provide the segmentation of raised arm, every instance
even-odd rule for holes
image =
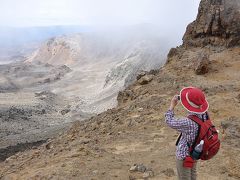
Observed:
[[[191,127],[192,123],[189,119],[186,118],[180,119],[175,118],[174,113],[174,111],[170,109],[165,113],[165,121],[168,125],[170,127],[182,133],[188,131],[190,125]]]

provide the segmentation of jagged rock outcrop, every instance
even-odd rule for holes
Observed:
[[[209,69],[209,63],[210,65],[209,58],[209,54],[205,52],[202,52],[198,54],[197,63],[196,61],[195,69],[195,73],[198,75],[202,75],[208,73]]]
[[[188,25],[186,32],[183,38],[183,45],[186,47],[190,47],[192,46],[197,47],[201,46],[201,47],[209,45],[218,46],[223,46],[230,47],[240,45],[240,0],[202,0],[200,4],[197,17],[195,21]]]
[[[153,76],[149,75],[150,76],[144,76],[138,80],[138,82],[140,85],[144,85],[149,83],[153,80]]]

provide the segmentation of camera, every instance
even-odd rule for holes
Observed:
[[[179,102],[180,98],[180,95],[177,95],[177,99]]]

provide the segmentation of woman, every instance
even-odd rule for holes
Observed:
[[[188,115],[195,115],[203,121],[208,119],[207,111],[209,107],[208,103],[203,92],[199,89],[194,87],[187,87],[182,89],[179,96],[173,96],[169,109],[165,115],[165,120],[168,126],[180,132],[181,134],[176,144],[177,145],[176,156],[177,172],[179,180],[196,180],[196,162],[190,156],[189,151],[189,147],[191,147],[198,133],[198,128],[199,130],[198,124],[193,121],[187,117],[178,119],[174,115],[174,109],[179,100],[183,107],[188,111]]]

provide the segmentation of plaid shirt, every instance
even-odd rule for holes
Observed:
[[[193,121],[187,117],[185,118],[178,119],[174,117],[174,113],[172,110],[168,110],[165,115],[165,120],[169,127],[170,127],[182,133],[182,135],[177,146],[176,154],[176,158],[179,160],[183,160],[188,154],[189,156],[189,148],[188,144],[191,146],[195,139],[197,135],[198,129],[198,124]],[[199,118],[204,120],[208,117],[205,116],[205,114],[197,114],[189,113],[189,115],[194,114],[192,115],[197,115]]]

